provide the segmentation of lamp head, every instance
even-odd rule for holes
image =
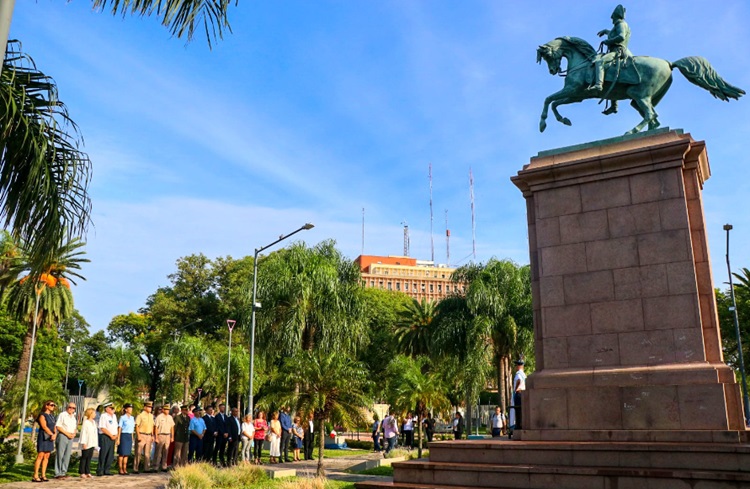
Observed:
[[[723,227],[724,230],[727,231],[734,229],[732,228],[734,227],[730,224],[725,224]]]
[[[306,230],[310,230],[310,229],[314,228],[314,224],[310,223],[306,223],[302,228]]]

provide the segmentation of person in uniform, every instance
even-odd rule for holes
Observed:
[[[103,405],[104,413],[100,414],[98,425],[100,437],[99,444],[99,452],[97,470],[97,476],[110,475],[110,468],[114,459],[114,448],[118,435],[118,421],[115,412],[113,403],[108,402]]]
[[[174,446],[173,467],[178,467],[187,463],[188,452],[189,448],[189,439],[190,431],[189,427],[191,419],[188,415],[188,405],[182,405],[180,414],[174,418]]]
[[[133,473],[139,473],[139,469],[141,457],[143,457],[144,461],[143,471],[147,472],[151,470],[151,451],[154,440],[154,418],[152,414],[153,402],[149,401],[144,404],[142,412],[136,417],[135,424],[135,435],[137,439],[136,451],[134,459]]]
[[[174,419],[169,413],[169,405],[165,404],[162,408],[162,413],[157,416],[155,422],[156,446],[156,452],[155,457],[154,470],[158,470],[167,471],[168,459],[169,447],[174,441]]]
[[[131,455],[133,446],[133,434],[135,430],[135,421],[132,415],[133,405],[127,402],[123,408],[123,412],[118,425],[118,438],[117,436],[118,449],[117,447],[119,475],[127,475],[127,467],[128,457]]]

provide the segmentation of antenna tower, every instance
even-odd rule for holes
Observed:
[[[450,266],[450,231],[448,227],[448,211],[446,208],[445,213],[446,236],[446,265]]]
[[[476,260],[476,234],[475,215],[474,192],[474,187],[473,176],[471,166],[469,171],[470,189],[471,214],[472,232],[472,251],[473,259]]]
[[[429,202],[430,210],[430,227],[431,249],[431,259],[434,265],[434,248],[433,225],[433,211],[432,188],[432,168],[430,162],[429,167],[429,173],[428,171],[430,198]]]
[[[402,221],[404,237],[403,236],[404,242],[404,256],[409,256],[410,250],[410,244],[409,227],[407,222],[406,221]]]
[[[362,211],[362,226],[361,247],[361,255],[364,255],[365,239],[365,209],[363,206]]]

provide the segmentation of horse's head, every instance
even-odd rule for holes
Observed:
[[[547,62],[550,74],[555,75],[561,72],[561,61],[563,54],[559,47],[559,42],[556,40],[543,45],[540,45],[537,50],[537,63],[539,63],[543,60]]]

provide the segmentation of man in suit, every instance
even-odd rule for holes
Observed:
[[[206,427],[206,431],[203,440],[203,448],[202,459],[207,462],[211,462],[214,451],[215,438],[217,435],[216,424],[216,420],[213,414],[213,407],[209,406],[206,409],[206,413],[203,417]]]
[[[225,455],[228,437],[227,424],[228,417],[225,411],[226,407],[224,403],[219,404],[219,412],[215,419],[216,424],[215,429],[216,433],[215,448],[212,459],[213,464],[217,466],[217,458],[218,456],[218,461],[221,466],[226,466]]]
[[[227,466],[234,466],[237,462],[238,450],[241,431],[241,423],[239,419],[239,412],[238,408],[232,408],[230,417],[228,417],[226,422],[228,435],[227,442],[226,456],[227,458]]]
[[[305,460],[313,460],[313,456],[314,438],[315,435],[314,430],[314,416],[312,412],[309,415],[308,420],[304,424],[304,431],[303,444],[304,456]]]
[[[292,461],[289,458],[289,446],[292,435],[292,420],[289,414],[289,408],[285,406],[280,409],[279,421],[281,426],[281,440],[280,447],[281,459],[288,463]]]

